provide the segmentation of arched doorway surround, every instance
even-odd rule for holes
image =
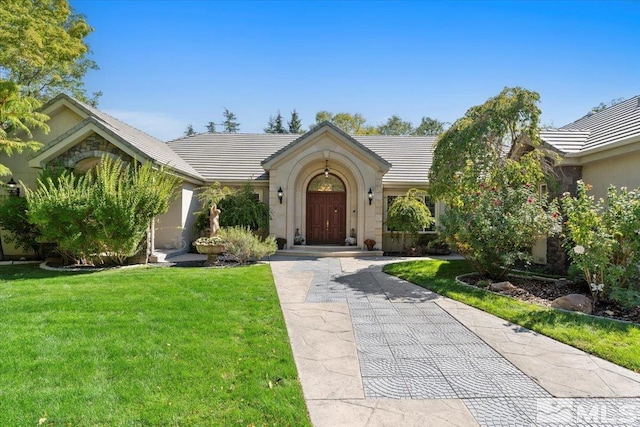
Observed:
[[[308,245],[338,245],[343,244],[347,236],[346,229],[346,187],[340,178],[333,174],[325,173],[316,176],[307,184],[306,205],[306,240]]]
[[[287,190],[285,197],[289,199],[286,208],[286,222],[287,240],[293,241],[295,230],[299,229],[302,233],[306,233],[307,225],[307,189],[312,179],[323,173],[327,160],[331,174],[337,177],[345,185],[345,210],[346,218],[345,225],[346,235],[350,235],[352,229],[357,233],[357,244],[361,247],[365,232],[365,223],[363,215],[365,211],[365,198],[363,191],[365,187],[362,171],[350,158],[334,152],[325,151],[314,153],[298,160],[288,175],[286,186]]]

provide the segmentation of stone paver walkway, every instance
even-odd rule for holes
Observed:
[[[392,260],[342,258],[296,259],[275,257],[271,263],[305,397],[312,421],[317,426],[426,426],[430,425],[489,426],[561,425],[566,426],[602,425],[640,425],[640,375],[462,304],[441,297],[431,292],[381,272],[381,266]]]

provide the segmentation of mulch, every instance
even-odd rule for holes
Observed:
[[[499,294],[506,295],[519,300],[548,307],[551,306],[552,301],[560,297],[570,294],[581,294],[591,298],[591,296],[586,284],[578,284],[567,281],[550,281],[526,277],[509,276],[508,280],[515,288],[498,292]],[[632,322],[640,324],[640,307],[629,309],[623,307],[615,302],[603,301],[596,303],[593,309],[592,315],[608,318]],[[483,279],[481,275],[475,274],[461,278],[461,280],[470,285],[477,286],[477,283]]]

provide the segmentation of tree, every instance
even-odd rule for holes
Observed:
[[[230,111],[226,108],[225,108],[223,113],[224,119],[222,123],[224,133],[238,133],[240,124],[237,122],[237,118],[235,114]]]
[[[301,134],[302,132],[302,126],[297,111],[294,109],[291,114],[291,119],[289,120],[287,124],[289,133],[294,134]]]
[[[616,98],[618,99],[613,99],[607,104],[603,102],[592,108],[591,112],[599,112],[616,105],[624,101],[626,99],[622,98]]]
[[[339,113],[333,114],[327,111],[319,111],[316,115],[316,122],[310,127],[312,128],[325,121],[329,121],[345,132],[351,135],[366,135],[377,134],[378,130],[373,126],[366,125],[366,119],[359,113],[352,114],[348,113]]]
[[[404,235],[407,231],[412,237],[412,244],[414,244],[419,231],[431,226],[435,221],[429,209],[424,202],[424,200],[415,195],[420,191],[415,188],[410,188],[405,195],[396,197],[388,210],[387,217],[387,228],[391,230],[398,231],[403,234],[403,244],[404,242]]]
[[[276,117],[270,116],[267,128],[264,129],[265,133],[279,134],[283,134],[287,133],[287,131],[283,124],[283,119],[279,110]]]
[[[450,204],[447,212],[441,219],[441,231],[479,271],[493,279],[503,279],[517,260],[528,260],[531,255],[531,248],[539,238],[553,234],[559,226],[559,216],[555,202],[548,202],[545,197],[540,197],[536,184],[545,179],[544,154],[539,148],[538,127],[540,112],[538,105],[539,97],[537,93],[517,87],[504,89],[498,96],[491,98],[481,105],[470,108],[463,118],[457,120],[437,141],[429,177],[431,195]],[[516,156],[525,146],[530,148],[524,155]]]
[[[489,99],[484,104],[470,108],[463,117],[459,119],[438,139],[434,152],[433,162],[429,174],[429,193],[435,198],[454,204],[455,199],[461,194],[476,190],[478,185],[485,182],[491,170],[504,168],[510,160],[508,154],[526,146],[534,148],[519,160],[521,165],[521,176],[515,177],[520,184],[540,182],[544,177],[544,169],[541,160],[544,156],[539,147],[539,94],[519,87],[505,89],[497,96]]]
[[[210,121],[206,126],[207,132],[210,133],[216,133],[216,124],[212,121]]]
[[[185,136],[191,136],[196,135],[196,133],[191,123],[189,123],[184,133]]]
[[[66,0],[13,0],[3,1],[0,10],[0,80],[11,81],[20,86],[20,95],[45,101],[63,91],[81,100],[94,104],[100,93],[95,93],[91,100],[86,96],[83,79],[88,70],[98,68],[95,62],[88,58],[90,51],[85,39],[93,30],[88,24],[83,16],[75,13]]]
[[[411,122],[403,121],[398,115],[394,115],[389,118],[385,124],[381,125],[378,129],[380,134],[385,135],[409,135],[413,133],[413,128]]]
[[[422,117],[420,125],[414,129],[413,134],[421,136],[437,136],[444,132],[445,128],[445,123],[438,120],[427,117]]]
[[[19,86],[12,82],[0,80],[0,153],[5,152],[9,157],[15,152],[20,153],[25,150],[37,150],[41,145],[39,142],[31,140],[32,136],[31,129],[38,128],[47,133],[49,129],[46,124],[47,116],[36,110],[41,106],[41,102],[34,97],[20,94]],[[11,171],[5,166],[0,163],[0,176],[5,175],[10,175]],[[23,140],[23,135],[27,136],[27,141]]]
[[[82,16],[74,13],[67,0],[14,0],[2,2],[0,9],[0,152],[9,155],[26,150],[37,150],[41,144],[32,140],[31,130],[39,129],[46,133],[49,129],[46,124],[48,117],[37,111],[45,101],[61,92],[66,92],[79,99],[95,104],[98,93],[90,100],[86,96],[82,79],[88,70],[97,68],[96,62],[86,57],[90,52],[85,39],[93,30]],[[10,174],[9,169],[0,164],[0,175]]]

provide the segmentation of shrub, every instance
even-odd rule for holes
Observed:
[[[538,239],[549,236],[560,227],[559,223],[560,219],[555,202],[549,202],[540,199],[534,186],[529,184],[514,186],[492,186],[480,183],[475,191],[460,195],[459,203],[449,208],[447,212],[441,219],[441,233],[450,241],[454,243],[458,251],[474,265],[480,273],[492,279],[502,280],[519,260],[529,261],[531,257],[531,249]]]
[[[127,258],[138,253],[152,218],[167,211],[172,198],[180,181],[175,176],[153,168],[152,163],[127,165],[120,160],[112,160],[105,157],[95,169],[84,175],[79,176],[66,171],[54,179],[50,176],[39,179],[39,189],[26,191],[29,208],[29,220],[38,226],[42,232],[41,241],[58,244],[60,252],[78,262],[91,263],[93,258],[105,255],[118,264],[124,264]]]
[[[33,250],[38,255],[40,255],[40,245],[37,240],[40,235],[38,228],[29,221],[27,212],[28,208],[28,204],[26,198],[18,197],[10,197],[0,202],[0,227],[11,234],[5,235],[5,241],[25,250]]]
[[[254,189],[249,181],[239,190],[235,191],[223,186],[216,182],[212,186],[204,188],[197,196],[202,205],[201,209],[194,214],[197,216],[194,227],[199,233],[209,227],[210,209],[212,204],[216,204],[221,211],[220,218],[220,225],[223,227],[248,227],[252,230],[262,230],[266,233],[269,227],[270,211],[267,204],[258,200],[255,196]]]
[[[247,182],[241,189],[221,200],[219,206],[223,213],[220,215],[220,225],[228,227],[247,227],[253,230],[268,230],[269,225],[269,221],[271,217],[269,208],[267,204],[258,200],[255,196],[253,188],[250,182]]]
[[[225,248],[225,253],[233,258],[241,264],[248,262],[251,258],[260,259],[273,254],[277,251],[277,247],[275,239],[272,235],[262,239],[257,236],[247,227],[222,227],[217,236],[224,242]]]
[[[618,189],[612,186],[608,190],[606,203],[601,199],[597,201],[587,194],[591,187],[579,180],[576,196],[572,197],[567,193],[563,196],[562,205],[567,217],[565,246],[573,265],[581,271],[584,278],[589,285],[594,298],[609,297],[625,304],[636,300],[632,293],[640,278],[639,266],[640,262],[640,191],[629,191],[625,188]],[[621,292],[627,289],[631,292]]]

